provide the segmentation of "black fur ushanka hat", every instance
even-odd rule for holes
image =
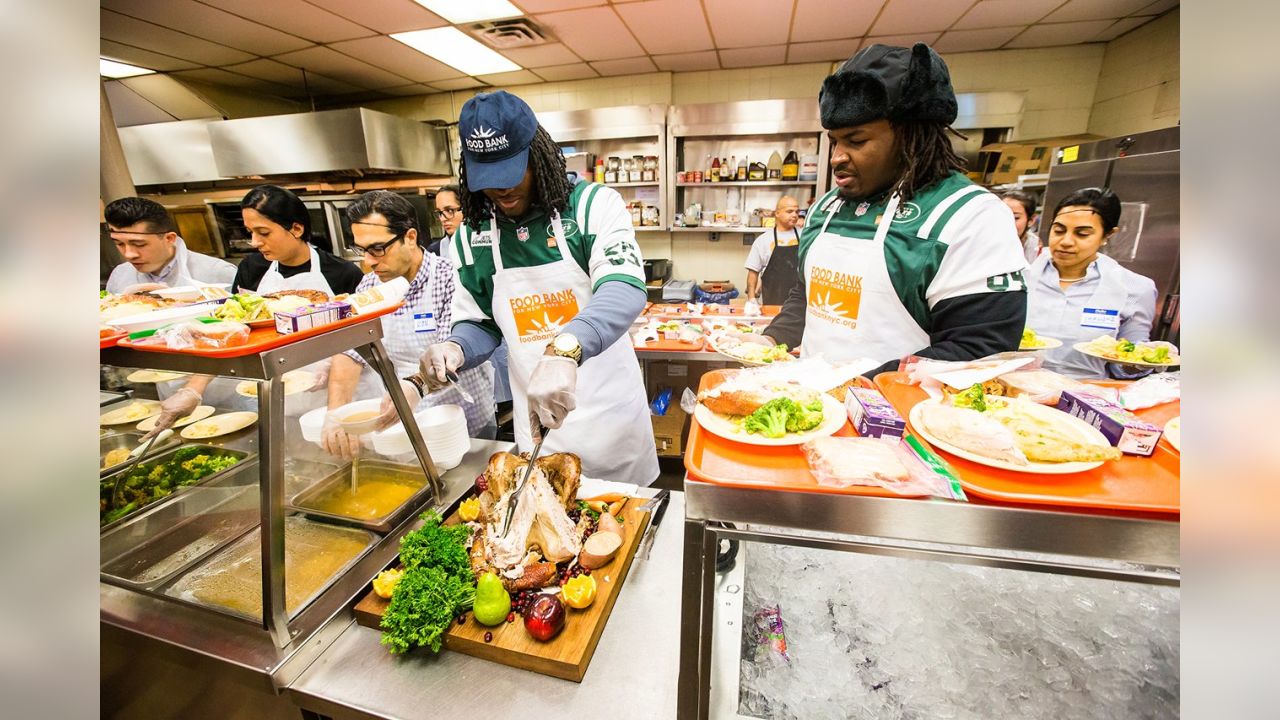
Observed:
[[[825,129],[848,127],[886,118],[895,122],[934,122],[949,126],[957,117],[957,102],[946,65],[939,55],[924,43],[917,43],[911,48],[875,44],[861,50],[824,81],[819,97],[821,123]]]

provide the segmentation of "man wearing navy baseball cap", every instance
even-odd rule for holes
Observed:
[[[544,452],[571,451],[580,457],[584,474],[648,486],[659,474],[643,380],[627,331],[643,309],[647,296],[642,258],[626,206],[617,190],[589,182],[569,183],[563,153],[524,101],[504,91],[476,95],[463,106],[459,122],[462,150],[460,202],[465,220],[451,239],[449,254],[459,271],[452,306],[453,323],[449,340],[431,346],[422,359],[422,371],[434,388],[443,386],[449,374],[483,363],[503,339],[509,347],[508,369],[513,400],[517,444],[527,452],[546,428]]]

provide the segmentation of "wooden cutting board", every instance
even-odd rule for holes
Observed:
[[[454,624],[445,637],[443,648],[494,662],[576,682],[581,682],[635,555],[641,537],[651,515],[639,509],[645,499],[631,498],[620,513],[625,534],[623,545],[612,561],[604,567],[591,572],[597,583],[597,597],[590,607],[582,610],[566,607],[566,622],[562,631],[548,642],[537,641],[526,632],[520,615],[516,614],[514,622],[489,627],[479,624],[469,612],[463,625]],[[370,591],[354,608],[357,622],[363,626],[379,630],[382,615],[389,603]],[[485,632],[493,632],[492,640],[486,644],[484,638]],[[445,523],[457,522],[456,516],[451,516]]]

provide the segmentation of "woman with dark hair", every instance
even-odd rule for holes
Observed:
[[[242,287],[262,294],[287,289],[319,290],[334,295],[354,292],[363,275],[358,267],[310,243],[310,216],[301,199],[292,192],[274,185],[261,185],[250,190],[241,203],[243,221],[251,236],[251,243],[258,252],[247,257],[240,263],[231,290],[237,293]]]
[[[963,161],[952,147],[950,133],[959,109],[944,61],[924,43],[908,48],[874,44],[860,51],[824,81],[819,97],[820,119],[831,141],[831,166],[836,187],[819,199],[808,216],[799,241],[800,279],[763,335],[740,334],[743,341],[799,347],[804,355],[822,355],[831,361],[873,360],[880,365],[868,374],[897,369],[902,358],[913,355],[941,360],[968,360],[1018,348],[1025,320],[1026,296],[1022,273],[1027,265],[1006,208],[997,197],[963,175]]]
[[[1019,190],[1009,190],[999,196],[1010,209],[1013,214],[1016,232],[1021,240],[1026,258],[1029,264],[1034,261],[1041,251],[1041,243],[1039,237],[1030,229],[1031,223],[1034,218],[1037,206],[1037,202],[1034,196],[1027,192]]]
[[[1055,207],[1049,231],[1048,252],[1043,254],[1032,264],[1027,277],[1029,292],[1027,326],[1041,335],[1063,341],[1063,346],[1045,351],[1045,368],[1078,378],[1135,378],[1150,371],[1108,362],[1081,353],[1072,347],[1075,343],[1089,341],[1103,334],[1136,342],[1148,342],[1155,312],[1156,286],[1152,280],[1124,268],[1112,258],[1100,253],[1119,226],[1122,202],[1109,188],[1083,188],[1067,195]]]
[[[461,192],[458,186],[453,184],[448,184],[438,189],[433,200],[435,208],[434,214],[440,222],[444,234],[442,238],[429,244],[427,248],[429,252],[446,257],[448,250],[449,240],[461,224],[463,219],[461,204]]]

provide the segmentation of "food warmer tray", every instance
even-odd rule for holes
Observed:
[[[167,460],[168,456],[186,448],[200,448],[220,454],[229,454],[239,457],[238,462],[232,466],[211,474],[190,485],[178,488],[169,496],[152,502],[133,512],[100,527],[102,533],[114,528],[141,512],[148,512],[157,507],[168,503],[195,488],[206,486],[216,480],[227,476],[244,467],[256,467],[257,454],[235,449],[200,443],[186,443],[172,448],[148,458],[139,465]],[[109,483],[114,483],[123,468],[100,478],[100,488]],[[259,480],[255,476],[246,480],[244,484],[257,486]]]
[[[404,519],[412,509],[420,505],[423,493],[430,487],[419,466],[376,460],[360,459],[361,473],[371,470],[383,470],[399,474],[421,483],[417,490],[398,506],[382,516],[373,518],[362,518],[334,513],[317,507],[316,502],[325,492],[341,484],[349,483],[351,479],[352,463],[347,463],[291,497],[288,503],[292,508],[309,516],[328,520],[339,524],[355,526],[381,533],[387,533]]]
[[[108,453],[114,450],[124,448],[132,449],[143,443],[141,438],[146,434],[140,431],[114,431],[100,437],[100,453],[99,457],[100,477],[118,470],[127,460],[105,468],[101,466]],[[144,455],[144,461],[182,441],[176,433],[164,440],[158,440]]]

